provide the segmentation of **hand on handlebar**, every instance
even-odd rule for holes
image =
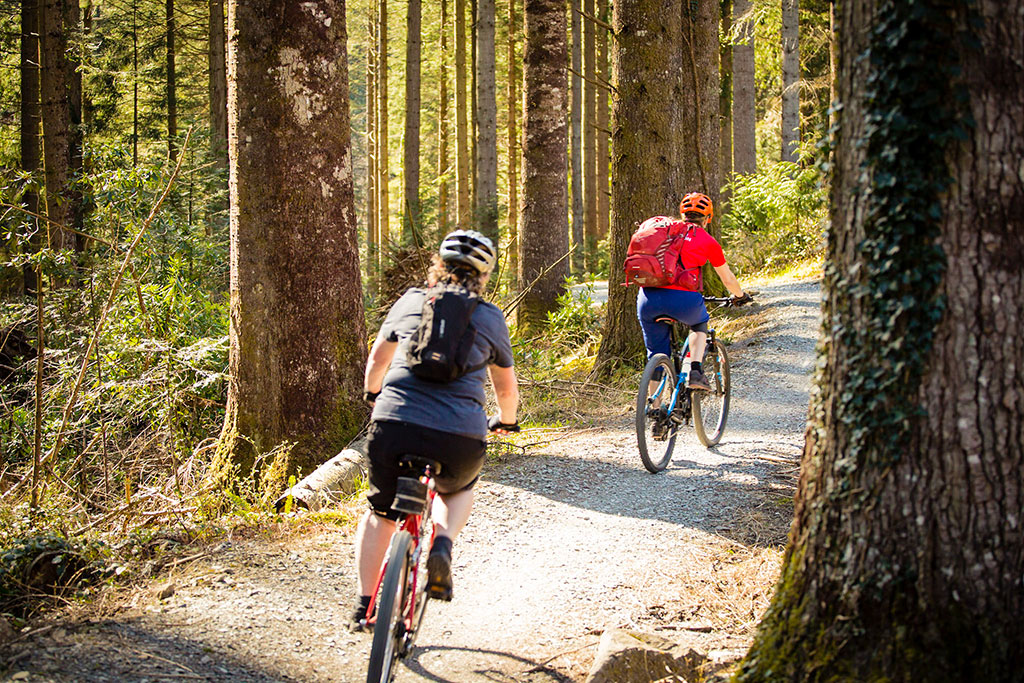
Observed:
[[[501,423],[499,415],[495,415],[489,418],[488,425],[489,431],[495,432],[500,434],[504,434],[521,431],[518,421],[511,424]]]
[[[749,292],[744,292],[742,296],[738,297],[734,296],[730,298],[730,306],[741,306],[745,304],[749,303],[753,301],[753,299]]]

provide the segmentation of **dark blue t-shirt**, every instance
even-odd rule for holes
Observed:
[[[410,288],[391,308],[378,334],[388,341],[400,343],[384,380],[382,391],[376,401],[372,415],[373,420],[405,422],[474,438],[486,438],[487,428],[485,384],[487,380],[486,366],[448,383],[429,382],[414,375],[408,368],[407,355],[409,339],[419,324],[426,293],[423,288]],[[480,301],[471,319],[478,333],[467,363],[472,367],[486,362],[501,367],[513,367],[513,358],[508,329],[502,311],[489,302]]]

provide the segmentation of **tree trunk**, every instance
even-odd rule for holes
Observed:
[[[596,239],[601,240],[608,238],[610,216],[609,215],[609,119],[608,92],[605,86],[611,77],[608,71],[608,37],[606,28],[599,25],[596,29],[597,58],[596,67],[596,112],[595,116],[596,154],[595,183],[596,205]],[[608,0],[598,0],[598,13],[602,22],[607,23],[609,19],[608,13],[609,5]]]
[[[167,112],[168,158],[172,164],[177,160],[177,99],[175,30],[174,0],[166,0],[165,4],[166,30],[166,78]]]
[[[799,136],[800,74],[799,49],[799,0],[782,0],[782,28],[781,32],[782,48],[782,76],[783,80],[782,103],[782,129],[781,136],[782,148],[781,157],[782,161],[797,162]]]
[[[470,226],[471,220],[470,186],[469,137],[467,118],[466,83],[466,57],[465,0],[455,0],[454,42],[455,54],[455,98],[456,120],[456,187],[457,209],[456,222],[458,226],[465,228]]]
[[[756,172],[755,66],[754,61],[754,34],[751,19],[751,0],[734,0],[734,15],[736,22],[740,24],[740,38],[733,48],[733,131],[734,169],[737,174],[748,174]]]
[[[681,62],[683,71],[680,86],[683,94],[680,100],[691,104],[680,108],[682,128],[673,138],[678,155],[677,162],[682,170],[682,184],[677,190],[675,204],[686,192],[697,191],[709,196],[716,206],[719,201],[721,183],[720,172],[720,128],[718,106],[720,94],[719,65],[719,27],[720,21],[719,4],[705,2],[697,6],[685,5],[682,21]],[[719,221],[717,217],[708,229],[717,238]]]
[[[69,181],[70,146],[70,114],[67,88],[69,77],[66,55],[67,46],[66,33],[63,27],[62,0],[43,0],[40,9],[40,106],[43,135],[43,157],[45,173],[46,199],[46,213],[51,222],[47,223],[48,245],[55,249],[75,249],[74,234],[63,227],[69,225],[68,185]]]
[[[230,379],[225,423],[213,468],[214,476],[228,476],[234,466],[243,477],[257,473],[264,482],[277,484],[298,471],[307,473],[340,450],[359,430],[367,412],[360,398],[366,352],[350,145],[345,13],[343,0],[321,0],[314,4],[292,0],[229,0],[229,130],[231,177]],[[273,461],[261,462],[260,457],[276,451]],[[310,153],[309,140],[317,140],[316,153]]]
[[[209,52],[208,56],[209,78],[209,95],[211,138],[211,151],[218,166],[227,167],[227,104],[226,57],[224,0],[209,0]]]
[[[451,171],[449,157],[449,120],[448,65],[450,59],[447,40],[448,23],[447,0],[441,0],[440,21],[439,107],[438,122],[439,135],[438,154],[438,174],[439,178],[437,223],[438,231],[442,235],[446,234],[450,225],[449,210],[449,186],[448,179]]]
[[[518,178],[519,144],[517,118],[519,99],[517,83],[519,78],[516,57],[516,47],[517,23],[515,10],[516,0],[508,0],[507,90],[507,111],[508,189],[509,193],[508,208],[508,246],[506,252],[506,270],[516,278],[518,271],[520,245],[518,235],[519,206]]]
[[[469,32],[470,40],[469,91],[468,100],[470,108],[469,121],[469,169],[470,203],[471,213],[475,214],[477,203],[477,147],[479,131],[479,122],[477,108],[477,33],[476,28],[477,0],[470,0],[469,8],[470,28]],[[473,224],[476,224],[477,217],[473,215]]]
[[[82,234],[84,230],[84,208],[83,195],[80,185],[83,180],[83,155],[84,133],[82,125],[83,100],[82,77],[80,67],[83,47],[81,29],[81,9],[77,0],[63,2],[63,23],[66,33],[75,38],[75,43],[66,51],[67,71],[67,91],[69,123],[68,167],[69,171],[68,203],[67,212],[69,227],[76,231],[73,237],[76,252],[83,252],[86,248],[86,239]]]
[[[571,140],[571,185],[570,189],[572,214],[571,224],[572,240],[574,247],[570,265],[572,273],[581,274],[585,269],[585,253],[586,249],[584,225],[584,220],[582,126],[583,91],[580,0],[571,0],[571,89],[572,95],[570,116]]]
[[[378,66],[377,53],[377,25],[378,15],[372,5],[368,17],[368,45],[366,64],[366,141],[367,159],[366,238],[367,242],[366,269],[371,299],[376,299],[379,271],[379,237],[377,204],[379,199],[378,184],[377,105],[377,84],[376,75]]]
[[[377,217],[379,268],[384,269],[385,257],[390,245],[390,198],[389,185],[390,177],[388,107],[388,17],[387,0],[379,0],[378,9],[378,63],[376,76],[377,92],[377,105],[376,109],[377,123],[376,133],[377,145]]]
[[[407,14],[406,73],[406,116],[403,149],[404,204],[403,209],[403,243],[419,246],[423,244],[419,194],[420,174],[420,84],[421,42],[421,0],[409,0]]]
[[[558,261],[568,250],[567,142],[567,65],[565,4],[560,0],[525,0],[524,95],[524,125],[523,210],[520,227],[521,253],[519,276],[520,290],[531,287],[524,295],[517,320],[522,329],[538,329],[549,312],[555,309],[557,296],[563,291],[567,265],[565,260]]]
[[[725,37],[720,46],[720,95],[719,100],[720,132],[720,169],[723,188],[716,211],[721,217],[727,213],[729,197],[724,185],[731,181],[733,170],[733,153],[732,132],[733,128],[732,109],[733,61],[733,49],[730,37],[732,30],[732,0],[720,0],[721,16],[721,35]]]
[[[40,166],[40,54],[38,32],[40,14],[38,0],[22,0],[21,10],[20,63],[20,159],[22,171],[28,174],[36,174]],[[34,291],[36,287],[36,273],[33,266],[27,265],[21,270],[25,291]],[[22,202],[28,210],[34,213],[39,213],[39,195],[32,189],[23,193]],[[38,250],[41,240],[39,222],[32,218],[28,218],[37,228],[30,237],[30,244],[21,247],[31,251]],[[15,284],[15,290],[21,288]]]
[[[132,133],[133,167],[138,166],[139,156],[139,76],[138,0],[132,0],[132,63],[133,67],[132,76],[133,101],[132,108]]]
[[[476,141],[475,225],[479,231],[490,238],[497,248],[499,243],[497,194],[497,132],[495,50],[495,0],[478,0],[476,20],[475,98],[478,127]]]
[[[595,0],[583,0],[583,66],[584,70],[582,135],[583,167],[584,229],[585,264],[587,271],[594,271],[596,264],[594,260],[597,237],[597,131],[596,112],[597,106],[596,77],[596,51],[594,18]]]
[[[685,187],[676,154],[677,138],[682,135],[681,107],[665,107],[665,102],[682,102],[684,69],[681,60],[682,17],[679,3],[666,6],[658,0],[630,0],[613,4],[613,24],[612,71],[617,77],[612,94],[612,205],[609,298],[602,339],[596,366],[599,373],[606,374],[618,363],[639,364],[643,351],[643,344],[635,310],[636,288],[619,286],[623,281],[622,265],[629,240],[638,222],[657,214],[673,215],[677,210],[680,188]],[[666,43],[669,36],[676,36],[675,43]]]
[[[739,680],[1019,681],[1024,659],[1024,536],[1021,532],[1024,490],[1024,349],[1018,332],[1024,325],[1024,211],[1024,180],[1017,171],[1024,151],[1024,42],[1024,19],[1018,4],[986,0],[973,3],[860,0],[837,5],[840,106],[823,306],[824,330],[792,527],[780,581]]]

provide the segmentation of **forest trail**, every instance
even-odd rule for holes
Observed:
[[[730,662],[743,653],[771,593],[790,518],[820,319],[819,282],[805,279],[760,286],[757,333],[730,346],[733,369],[733,399],[726,436],[716,449],[703,449],[690,429],[679,440],[674,460],[665,472],[652,476],[642,466],[636,448],[631,400],[615,416],[551,442],[491,459],[480,482],[475,513],[454,551],[455,600],[449,604],[430,603],[414,655],[400,666],[397,682],[502,682],[583,681],[592,662],[602,630],[623,626],[686,642],[715,661]],[[137,592],[19,640],[5,650],[7,679],[71,681],[364,681],[370,635],[347,633],[341,625],[351,608],[354,590],[351,538],[333,531],[270,541],[250,536],[224,542],[192,562],[183,562],[166,577],[176,589],[162,601],[151,592]]]

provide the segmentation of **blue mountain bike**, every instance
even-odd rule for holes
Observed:
[[[729,410],[731,388],[729,359],[724,344],[717,338],[713,329],[709,329],[702,365],[712,391],[686,388],[686,382],[689,371],[689,346],[685,326],[670,317],[664,316],[655,320],[671,325],[671,354],[655,354],[648,361],[641,377],[637,399],[636,428],[639,451],[644,465],[652,474],[664,470],[671,460],[680,425],[692,424],[701,444],[708,448],[720,442],[725,429]],[[733,302],[730,297],[704,297],[705,302],[729,306]]]

